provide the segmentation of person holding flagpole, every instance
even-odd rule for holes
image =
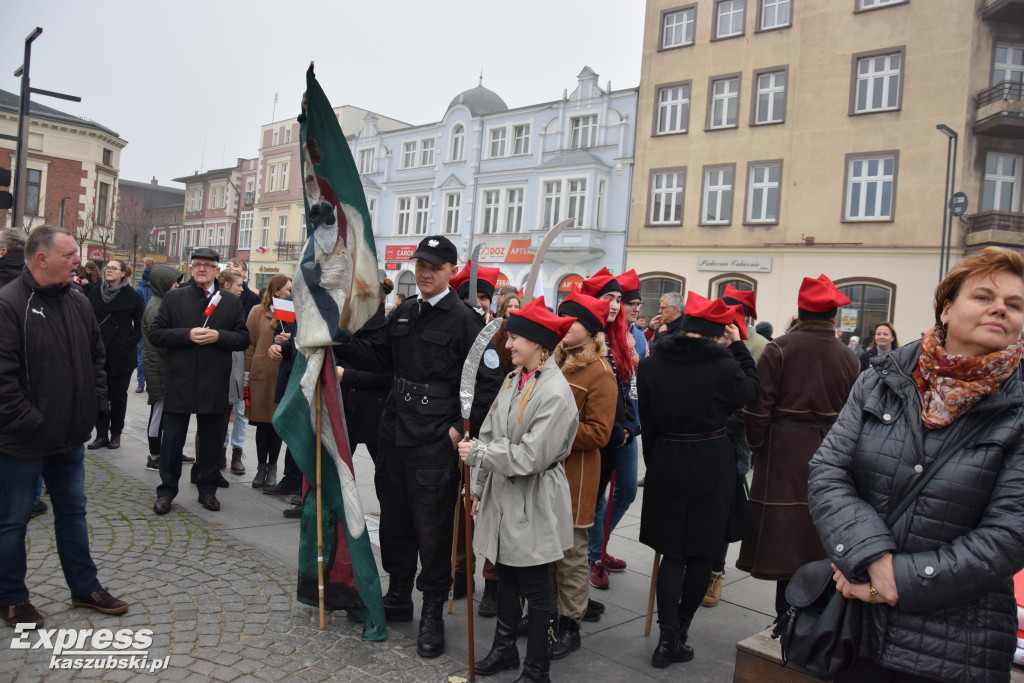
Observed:
[[[229,384],[233,351],[245,350],[249,345],[249,334],[242,316],[242,305],[237,296],[219,291],[216,283],[220,258],[214,250],[204,247],[193,251],[190,270],[192,282],[166,294],[151,328],[150,339],[154,346],[166,349],[166,382],[164,400],[164,431],[159,461],[161,481],[153,508],[155,513],[163,515],[171,511],[171,502],[177,494],[182,465],[182,454],[191,414],[196,414],[199,444],[193,469],[200,502],[207,510],[218,511],[221,506],[215,495],[219,474],[218,465],[222,442],[223,416],[230,409]]]
[[[425,659],[440,656],[445,650],[443,610],[451,582],[451,556],[454,509],[459,487],[459,463],[456,446],[463,437],[459,395],[463,363],[484,322],[448,285],[458,259],[457,247],[444,236],[426,236],[419,244],[413,256],[419,296],[409,298],[393,310],[380,334],[364,339],[349,339],[333,349],[337,359],[359,369],[392,373],[395,381],[386,401],[380,424],[380,439],[375,467],[375,486],[380,505],[381,562],[389,577],[389,588],[383,599],[386,618],[393,621],[410,621],[413,616],[412,590],[414,577],[423,599],[416,653]],[[477,376],[469,431],[475,436],[500,386],[502,375],[497,354],[492,345],[484,354]],[[417,579],[417,558],[421,568]]]
[[[271,423],[277,405],[274,400],[280,361],[269,356],[268,351],[278,340],[281,330],[282,315],[294,321],[294,307],[290,301],[284,301],[291,293],[292,280],[284,275],[275,275],[263,290],[261,303],[250,311],[246,324],[251,344],[245,352],[245,369],[249,399],[248,421],[256,427],[257,472],[252,482],[253,489],[276,484],[277,465],[282,441]]]

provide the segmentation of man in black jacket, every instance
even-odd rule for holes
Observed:
[[[0,231],[0,286],[5,285],[18,277],[25,268],[24,248],[25,244],[25,234],[22,230],[15,228],[5,228]]]
[[[218,511],[221,506],[215,495],[218,480],[224,416],[230,408],[228,393],[233,352],[247,349],[250,341],[239,298],[216,287],[220,256],[210,248],[199,248],[192,253],[191,283],[166,294],[151,328],[150,339],[154,346],[165,348],[167,369],[164,402],[164,429],[159,460],[161,479],[153,509],[158,515],[170,512],[172,499],[177,495],[182,466],[182,452],[191,414],[196,414],[199,449],[193,466],[200,502],[207,510]]]
[[[407,299],[393,310],[378,333],[334,348],[336,357],[351,367],[393,374],[395,380],[384,406],[375,469],[375,485],[381,508],[380,532],[382,565],[391,578],[384,603],[387,618],[404,622],[413,619],[412,590],[419,556],[421,570],[416,584],[424,596],[416,651],[422,657],[437,657],[445,651],[442,609],[451,581],[451,553],[454,505],[457,497],[458,475],[456,445],[462,437],[459,391],[462,367],[471,346],[484,322],[448,285],[457,259],[457,248],[444,236],[424,237],[415,253],[418,297]],[[503,376],[494,348],[487,351],[477,374],[471,423],[474,436],[500,387]]]
[[[45,620],[31,604],[26,584],[26,559],[25,536],[39,475],[45,480],[54,510],[56,543],[74,606],[92,608],[106,614],[123,614],[129,605],[111,596],[100,584],[89,550],[84,483],[84,446],[99,411],[108,409],[103,346],[97,321],[85,296],[71,284],[80,261],[77,243],[66,230],[44,225],[33,230],[26,245],[26,270],[0,290],[0,395],[0,537],[0,613],[8,625],[29,623],[40,628]]]

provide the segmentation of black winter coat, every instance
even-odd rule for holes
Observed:
[[[373,372],[352,367],[342,362],[338,364],[345,368],[341,385],[349,437],[351,444],[377,442],[382,415],[386,399],[393,383],[393,376],[389,373]],[[387,321],[382,304],[373,316],[353,335],[353,339],[383,339]]]
[[[10,250],[0,258],[0,287],[1,287],[18,278],[25,267],[24,250]]]
[[[449,288],[447,295],[420,314],[418,298],[410,298],[393,310],[380,334],[368,339],[356,339],[335,348],[336,357],[349,365],[360,369],[393,374],[396,380],[403,379],[420,385],[429,384],[432,396],[409,392],[399,394],[392,388],[385,405],[379,435],[403,447],[435,443],[447,437],[450,426],[462,432],[459,388],[464,361],[472,344],[484,324],[479,316]],[[504,376],[492,341],[478,370],[471,419],[471,435],[476,435],[499,389]]]
[[[688,556],[714,558],[721,551],[737,482],[736,461],[730,439],[724,433],[727,419],[745,404],[757,398],[760,388],[756,365],[742,341],[735,342],[726,348],[709,339],[676,334],[652,344],[650,357],[640,360],[637,378],[639,411],[643,434],[643,455],[647,470],[639,540],[665,556],[680,559]],[[721,437],[684,441],[675,436],[709,434],[723,429]]]
[[[142,317],[144,306],[142,297],[126,283],[109,303],[102,301],[102,283],[92,289],[88,296],[100,328],[106,353],[106,369],[109,374],[118,375],[129,374],[136,369],[138,362],[138,343],[142,337]]]
[[[223,291],[221,301],[210,317],[207,327],[219,331],[219,340],[212,344],[198,345],[189,340],[190,329],[204,325],[204,312],[208,301],[205,291],[191,283],[183,287],[167,292],[151,328],[150,339],[155,346],[167,349],[166,361],[167,367],[164,408],[168,412],[224,415],[230,408],[229,390],[233,351],[243,351],[251,344],[238,296]]]
[[[900,348],[860,375],[840,416],[810,463],[809,510],[830,558],[852,582],[867,582],[866,566],[886,552],[892,552],[898,599],[896,607],[879,605],[865,611],[870,621],[870,637],[863,638],[862,653],[884,667],[937,680],[982,682],[1009,681],[1017,627],[1012,578],[1024,565],[1024,398],[1020,367],[994,394],[984,398],[948,426],[937,430],[923,429],[920,396],[911,375],[920,355],[920,341]],[[938,471],[891,531],[883,519],[911,487],[921,472],[948,448],[959,443],[956,454]]]
[[[39,286],[26,268],[19,278],[0,289],[0,443],[0,452],[13,457],[36,458],[76,449],[88,438],[95,424],[98,412],[108,410],[104,351],[99,328],[88,301],[76,287],[69,285]]]

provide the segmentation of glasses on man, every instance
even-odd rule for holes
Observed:
[[[639,301],[629,302],[628,306],[634,311],[638,311],[643,309],[643,303]]]
[[[193,263],[192,268],[196,270],[207,270],[217,268],[216,264],[202,263]]]
[[[677,306],[673,305],[659,305],[658,309],[659,311],[664,310],[671,308],[678,308]]]

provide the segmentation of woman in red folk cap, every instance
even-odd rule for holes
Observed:
[[[640,541],[663,555],[657,578],[657,597],[660,638],[651,663],[656,669],[693,659],[694,652],[686,643],[690,624],[705,595],[714,560],[727,533],[727,524],[737,482],[735,459],[725,426],[729,415],[758,396],[760,386],[754,362],[741,339],[736,308],[689,293],[679,334],[672,335],[653,345],[650,357],[640,361],[637,378],[640,419],[644,431],[643,454],[648,473],[641,517]]]
[[[460,458],[472,468],[470,479],[476,525],[473,544],[475,551],[495,563],[499,574],[498,595],[499,612],[492,649],[485,659],[476,663],[476,672],[485,675],[519,667],[519,657],[516,640],[521,614],[516,595],[521,592],[528,600],[529,624],[527,652],[520,681],[548,681],[556,615],[548,567],[572,546],[571,503],[565,472],[559,464],[569,455],[577,428],[578,417],[572,390],[555,363],[546,361],[576,319],[556,316],[546,309],[542,296],[522,309],[511,314],[507,322],[508,346],[518,369],[509,376],[482,425],[478,439],[459,443]]]
[[[636,496],[638,475],[636,452],[632,449],[634,437],[640,432],[640,425],[636,415],[636,408],[631,398],[635,367],[633,356],[634,341],[628,330],[626,316],[621,314],[622,304],[622,288],[620,283],[605,267],[582,283],[582,294],[609,301],[609,311],[603,330],[609,350],[607,357],[615,372],[618,382],[618,393],[613,430],[609,443],[601,450],[602,469],[594,523],[589,532],[590,540],[588,551],[591,585],[602,590],[610,588],[609,571],[624,571],[626,563],[605,553],[605,532],[611,534]],[[615,481],[612,493],[610,518],[608,514],[608,501],[604,493],[614,470]]]
[[[815,279],[805,277],[798,296],[798,323],[785,334],[768,343],[757,365],[762,387],[761,397],[743,409],[747,438],[754,456],[754,470],[749,501],[755,532],[743,541],[736,567],[752,574],[755,578],[777,581],[776,592],[777,619],[786,613],[785,589],[794,572],[805,563],[826,557],[807,507],[808,463],[836,419],[859,373],[859,361],[834,334],[837,308],[850,302],[824,274]]]
[[[617,396],[617,383],[611,364],[606,358],[607,349],[601,329],[607,319],[610,302],[571,291],[558,308],[559,315],[577,318],[555,351],[555,360],[571,387],[579,414],[579,423],[570,455],[562,462],[569,483],[572,507],[573,544],[562,559],[554,562],[558,612],[560,616],[556,643],[552,655],[553,659],[560,659],[581,648],[580,621],[584,618],[595,621],[600,619],[600,606],[589,600],[587,547],[589,543],[588,530],[594,523],[601,469],[600,449],[608,443],[612,432]]]

